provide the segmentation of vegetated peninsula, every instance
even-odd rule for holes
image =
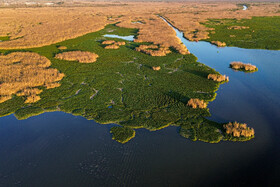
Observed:
[[[161,129],[171,125],[180,127],[180,134],[184,137],[205,142],[216,143],[222,140],[244,141],[253,138],[254,134],[246,137],[242,132],[239,136],[226,129],[225,125],[204,119],[211,114],[206,107],[207,103],[215,99],[215,92],[221,83],[228,79],[214,70],[198,62],[195,56],[170,47],[148,47],[144,50],[171,51],[162,56],[154,56],[152,52],[138,50],[142,45],[154,46],[153,43],[142,42],[138,40],[130,42],[115,38],[113,43],[120,42],[118,49],[113,50],[105,49],[104,44],[109,40],[103,36],[107,34],[116,34],[125,36],[138,34],[139,30],[119,27],[111,24],[106,26],[103,30],[58,43],[38,48],[31,48],[27,50],[2,50],[1,58],[5,58],[10,67],[19,72],[25,62],[25,58],[11,58],[17,54],[26,55],[30,54],[37,58],[45,60],[47,64],[37,64],[42,68],[51,66],[48,70],[58,75],[49,81],[56,85],[49,88],[42,83],[27,84],[30,91],[26,91],[25,84],[16,80],[21,80],[22,76],[34,76],[26,74],[19,74],[15,79],[16,84],[23,84],[22,90],[14,90],[6,99],[5,90],[0,87],[1,102],[0,107],[0,115],[4,116],[13,113],[19,119],[23,119],[49,111],[62,111],[87,118],[103,124],[116,123],[120,127],[112,127],[111,132],[113,137],[117,142],[125,143],[135,136],[135,128],[145,128],[152,131]],[[0,72],[1,85],[6,83],[7,74]],[[32,92],[41,98],[26,102]]]
[[[219,85],[229,81],[229,77],[220,74],[214,70],[198,62],[196,58],[176,36],[176,32],[157,15],[160,15],[177,28],[184,32],[184,36],[191,41],[205,40],[220,46],[236,46],[248,48],[279,49],[279,29],[280,3],[247,3],[248,10],[243,10],[239,4],[229,2],[221,3],[217,2],[205,3],[192,2],[188,3],[140,2],[115,3],[111,4],[99,2],[80,2],[73,4],[66,2],[62,5],[55,4],[56,8],[51,7],[31,8],[27,7],[18,9],[12,5],[0,10],[6,16],[0,17],[0,67],[5,70],[0,72],[0,115],[3,116],[14,113],[18,119],[23,119],[49,111],[62,111],[82,116],[104,124],[115,123],[120,126],[111,130],[112,136],[118,142],[125,143],[135,136],[136,128],[145,128],[151,130],[158,130],[171,125],[180,127],[180,135],[189,139],[215,143],[222,140],[241,141],[249,140],[254,137],[254,131],[245,125],[237,123],[219,124],[204,118],[210,115],[206,105],[214,99]],[[117,38],[103,37],[107,35],[135,36],[134,41],[127,41]],[[252,71],[248,65],[240,67],[242,71]]]

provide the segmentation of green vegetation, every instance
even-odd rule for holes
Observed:
[[[10,36],[0,36],[0,41],[6,41],[10,40]]]
[[[114,126],[116,127],[112,127],[110,131],[112,134],[112,139],[113,139],[121,143],[125,143],[127,142],[134,137],[135,137],[135,130],[131,129],[133,128],[124,127],[120,127]]]
[[[199,140],[207,142],[218,142],[223,139],[224,135],[223,125],[218,123],[208,121],[204,117],[210,115],[207,108],[199,109],[194,109],[186,105],[191,98],[197,98],[208,102],[215,99],[215,92],[221,83],[206,78],[210,74],[219,74],[214,70],[198,62],[194,55],[183,55],[174,50],[166,56],[160,57],[154,57],[137,51],[134,49],[144,43],[127,42],[117,50],[106,50],[102,44],[105,39],[103,34],[116,34],[124,36],[131,35],[137,35],[137,29],[128,29],[116,27],[115,25],[108,25],[103,30],[85,35],[80,37],[44,47],[22,50],[12,50],[15,51],[30,51],[35,52],[50,59],[52,63],[51,67],[57,69],[66,75],[60,82],[62,86],[51,89],[41,88],[44,91],[40,94],[41,100],[32,104],[23,103],[25,99],[14,95],[12,99],[0,104],[0,116],[3,116],[14,113],[18,119],[24,119],[48,111],[62,111],[82,116],[88,119],[92,119],[101,124],[116,123],[123,127],[113,127],[111,131],[113,135],[113,139],[123,143],[134,137],[135,131],[132,129],[141,128],[145,128],[151,130],[158,130],[171,125],[181,126],[180,134],[185,137],[195,140]],[[77,62],[56,59],[55,55],[60,52],[59,46],[65,46],[63,51],[88,51],[98,54],[99,57],[95,63],[84,64]],[[0,50],[4,55],[13,52],[8,50]],[[157,66],[161,67],[160,71],[155,71],[151,68]],[[124,41],[116,38],[115,41]],[[228,136],[226,140],[231,140]]]
[[[245,48],[269,49],[274,50],[280,50],[280,31],[279,27],[280,23],[280,17],[254,17],[251,19],[243,19],[239,20],[235,19],[212,19],[205,23],[204,23],[207,27],[216,29],[213,31],[209,31],[209,38],[205,41],[218,41],[225,42],[227,46],[235,46]]]

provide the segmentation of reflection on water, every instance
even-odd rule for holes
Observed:
[[[205,42],[190,42],[184,39],[181,33],[177,30],[178,35],[191,52],[197,56],[199,61],[230,77],[229,83],[220,86],[216,100],[210,103],[211,119],[223,122],[234,120],[247,123],[254,127],[256,132],[256,137],[253,141],[239,143],[225,142],[218,144],[211,144],[200,142],[193,142],[182,137],[176,132],[178,127],[168,127],[160,131],[150,132],[142,128],[136,131],[137,135],[133,140],[125,144],[121,144],[111,140],[111,136],[108,132],[113,125],[101,125],[83,118],[60,112],[47,113],[21,121],[16,120],[12,115],[0,118],[0,186],[22,185],[27,186],[38,186],[44,184],[48,186],[86,186],[90,185],[101,186],[123,186],[124,184],[137,186],[174,185],[220,185],[249,184],[270,184],[278,182],[279,162],[279,142],[280,133],[279,122],[280,104],[279,65],[280,51],[243,49],[231,47],[218,48]],[[254,64],[259,68],[258,72],[250,74],[236,72],[229,68],[229,63],[236,60]]]
[[[126,36],[122,36],[111,34],[106,34],[102,36],[112,38],[117,38],[129,41],[133,41],[134,39],[134,35]]]

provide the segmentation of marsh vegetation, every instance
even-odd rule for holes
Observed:
[[[62,111],[82,116],[88,119],[92,119],[101,124],[115,123],[120,125],[120,127],[112,129],[113,137],[121,142],[126,142],[134,136],[134,129],[141,128],[145,128],[149,130],[158,130],[172,125],[183,127],[191,121],[200,121],[201,123],[197,129],[198,139],[207,142],[217,142],[226,138],[222,132],[223,128],[223,124],[207,121],[204,117],[210,115],[205,103],[209,102],[215,98],[215,92],[221,83],[207,79],[208,74],[219,74],[214,70],[198,62],[195,56],[191,54],[183,55],[175,50],[165,56],[159,57],[155,57],[147,55],[135,50],[139,46],[147,44],[143,43],[130,42],[116,50],[106,50],[100,41],[104,41],[104,34],[112,33],[110,34],[135,35],[138,30],[121,28],[114,25],[108,25],[101,31],[92,33],[73,39],[40,48],[28,49],[32,54],[35,53],[39,56],[43,56],[51,62],[51,68],[65,76],[59,81],[60,86],[52,89],[41,88],[41,85],[35,85],[34,88],[43,90],[42,92],[37,90],[32,91],[26,91],[26,93],[36,93],[41,99],[34,103],[26,103],[23,96],[11,93],[10,100],[0,103],[0,115],[3,116],[14,113],[18,119],[22,119],[48,111]],[[79,59],[68,58],[68,55],[62,58],[57,58],[58,55],[72,53],[72,52],[79,53],[78,57],[81,57],[83,53],[90,54],[96,53],[99,56],[94,63],[78,63]],[[191,97],[203,102],[193,102],[198,104],[195,109],[187,105]],[[64,46],[68,49],[62,52],[57,46]],[[121,39],[116,38],[112,39],[117,42],[124,42]],[[161,67],[159,71],[154,71],[152,67]],[[10,50],[2,50],[1,53],[8,54]]]
[[[258,71],[258,68],[254,65],[247,63],[249,64],[246,64],[242,62],[232,62],[231,61],[230,66],[232,69],[246,72],[253,72]]]

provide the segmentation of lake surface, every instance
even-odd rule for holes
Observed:
[[[190,42],[183,38],[182,33],[176,30],[177,35],[192,53],[198,57],[198,61],[207,65],[228,76],[231,81],[222,85],[217,92],[217,98],[209,104],[211,115],[210,119],[221,122],[236,121],[248,123],[256,131],[256,138],[247,142],[223,142],[216,144],[212,144],[200,142],[193,142],[180,136],[177,127],[170,127],[153,132],[143,129],[136,130],[136,136],[126,144],[121,144],[111,139],[110,129],[113,125],[102,125],[81,117],[61,112],[46,113],[20,121],[12,115],[0,118],[0,186],[133,186],[202,186],[233,185],[276,184],[280,182],[278,178],[280,169],[280,128],[279,124],[280,118],[280,59],[280,51],[243,49],[232,47],[218,48],[206,42]],[[236,72],[229,68],[229,63],[236,60],[254,64],[259,68],[258,72],[252,73]]]

